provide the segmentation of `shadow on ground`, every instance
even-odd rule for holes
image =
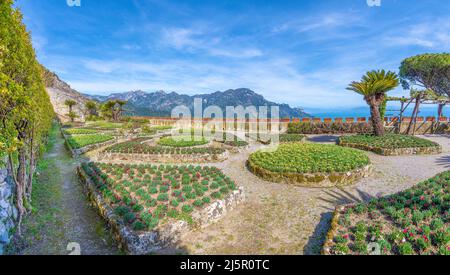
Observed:
[[[447,168],[447,169],[450,168],[450,156],[441,156],[443,157],[439,157],[436,161],[436,163],[440,166]]]
[[[304,255],[315,255],[320,254],[327,234],[329,229],[331,219],[335,210],[335,206],[355,203],[366,202],[374,198],[374,197],[367,193],[360,190],[356,190],[357,194],[353,194],[349,192],[342,189],[335,190],[325,190],[323,195],[318,199],[324,202],[329,206],[321,206],[325,209],[329,211],[325,213],[321,214],[321,218],[315,229],[313,233],[309,238],[304,250]]]
[[[338,141],[338,137],[336,136],[326,135],[322,135],[320,136],[316,136],[307,138],[307,140],[311,142],[322,143],[336,143]]]

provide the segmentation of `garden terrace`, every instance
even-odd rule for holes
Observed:
[[[158,145],[172,147],[192,147],[206,145],[210,142],[203,137],[187,136],[182,136],[174,137],[166,136],[168,137],[163,137],[158,141]]]
[[[202,147],[185,148],[177,147],[153,146],[146,143],[150,138],[139,138],[133,140],[117,144],[114,145],[104,150],[99,156],[98,160],[113,161],[120,161],[159,162],[170,163],[174,162],[176,163],[199,162],[205,163],[206,162],[216,162],[225,160],[228,156],[228,152],[224,148]]]
[[[96,134],[100,131],[94,129],[76,128],[69,128],[71,129],[64,130],[64,134],[69,135],[81,135],[92,134]]]
[[[292,134],[340,134],[349,133],[368,134],[373,132],[373,130],[369,123],[365,122],[364,118],[364,122],[360,121],[356,122],[345,122],[340,121],[330,122],[293,122],[288,125],[288,129],[287,133]]]
[[[328,145],[304,143],[286,143],[280,145],[276,151],[272,152],[259,151],[250,155],[247,165],[250,171],[262,178],[269,181],[287,183],[301,186],[318,187],[326,187],[349,184],[361,178],[369,176],[372,170],[369,159],[363,152],[356,150],[332,145]]]
[[[69,146],[73,149],[80,149],[87,146],[102,143],[109,141],[114,140],[114,137],[110,135],[102,134],[85,134],[81,135],[70,135],[66,136],[66,139]]]
[[[161,237],[167,229],[171,235],[177,232],[171,232],[175,228],[166,225],[187,226],[199,225],[204,226],[209,222],[216,219],[229,208],[238,203],[242,198],[242,189],[238,189],[234,182],[216,167],[153,165],[119,165],[96,163],[84,163],[78,171],[81,180],[90,188],[91,197],[99,208],[100,212],[114,228],[118,235],[117,239],[125,243],[125,247],[133,254],[140,254],[149,253],[170,243],[169,240],[155,240],[155,231],[157,239]],[[167,236],[171,241],[175,236]]]
[[[91,122],[86,124],[85,127],[88,128],[106,130],[113,130],[122,128],[124,124],[123,123],[119,123],[104,121],[98,121],[94,122]]]
[[[392,134],[388,134],[380,137],[378,136],[367,135],[345,136],[340,138],[338,142],[340,146],[350,147],[373,152],[382,155],[390,156],[395,155],[404,155],[427,154],[438,154],[442,152],[442,147],[438,144],[429,140],[407,135]]]
[[[369,243],[376,243],[381,249],[380,253],[384,255],[450,255],[450,172],[445,172],[406,191],[380,199],[374,199],[367,203],[343,206],[338,207],[335,213],[323,252],[325,254],[369,254]]]

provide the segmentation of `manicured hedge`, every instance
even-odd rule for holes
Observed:
[[[79,149],[89,145],[101,143],[109,141],[114,139],[114,137],[109,135],[106,135],[97,134],[93,135],[70,135],[67,137],[67,141],[70,146],[74,149]]]
[[[196,209],[200,209],[222,198],[237,188],[234,182],[217,168],[213,167],[176,166],[164,165],[157,166],[151,165],[119,165],[99,163],[83,163],[82,169],[94,183],[97,189],[102,195],[105,200],[119,217],[124,220],[125,224],[136,231],[152,230],[164,219],[179,219],[192,222],[191,213]]]
[[[288,133],[291,134],[339,134],[350,133],[365,134],[369,134],[373,132],[371,125],[368,123],[344,123],[338,122],[328,123],[320,122],[322,123],[302,122],[294,122],[288,124]]]
[[[272,172],[284,173],[315,173],[324,172],[328,173],[335,172],[345,172],[364,167],[370,163],[369,159],[366,154],[357,150],[331,145],[314,144],[304,143],[286,143],[280,145],[275,152],[268,152],[260,151],[252,154],[249,159],[252,164]]]
[[[369,254],[369,248],[380,249],[380,253],[386,255],[418,255],[426,255],[431,254],[450,255],[450,172],[446,172],[419,184],[413,188],[394,195],[378,199],[374,199],[369,202],[346,206],[336,212],[328,238],[325,244],[325,254]]]
[[[427,139],[418,138],[414,136],[395,134],[387,134],[381,137],[370,135],[365,135],[345,136],[340,138],[340,143],[344,143],[354,144],[378,148],[396,149],[397,148],[416,148],[433,147],[437,147],[440,145]]]

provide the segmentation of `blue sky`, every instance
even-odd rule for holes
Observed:
[[[81,93],[106,94],[140,89],[151,92],[161,90],[190,94],[207,93],[243,87],[249,88],[263,95],[269,100],[288,103],[294,106],[317,108],[345,108],[365,105],[360,96],[344,90],[348,83],[361,77],[367,70],[383,68],[397,71],[401,61],[409,56],[427,52],[450,52],[450,2],[441,0],[381,0],[381,7],[369,7],[365,0],[346,0],[312,1],[302,0],[283,1],[249,0],[211,1],[191,0],[81,0],[81,7],[69,7],[65,0],[17,0],[16,4],[23,11],[25,23],[31,32],[39,60]],[[400,88],[391,94],[396,95],[408,94]]]

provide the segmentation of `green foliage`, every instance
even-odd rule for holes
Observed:
[[[22,21],[22,15],[19,10],[13,8],[14,1],[10,0],[2,0],[0,5],[0,135],[1,156],[8,155],[12,163],[19,164],[17,168],[13,166],[14,172],[18,175],[16,183],[18,192],[16,198],[20,214],[26,213],[27,199],[32,194],[26,194],[26,184],[31,184],[34,172],[36,160],[39,156],[48,137],[48,133],[51,128],[54,114],[50,99],[45,89],[45,84],[43,76],[44,72],[36,57],[31,41],[31,37]],[[29,163],[34,164],[28,167]]]
[[[101,143],[115,139],[113,138],[115,137],[108,135],[97,134],[91,135],[92,134],[89,134],[85,135],[74,135],[68,136],[67,141],[70,146],[74,149],[79,149],[89,145]]]
[[[288,124],[288,133],[291,134],[341,134],[348,133],[369,134],[373,132],[373,128],[367,123],[349,123],[335,122],[329,123],[297,122],[293,122]]]
[[[443,95],[450,96],[450,53],[442,53],[440,54],[424,54],[411,57],[404,60],[401,65],[399,75],[400,75],[402,84],[405,89],[411,89],[415,86],[418,86],[422,89],[428,89],[439,95]]]
[[[117,144],[110,147],[105,150],[106,152],[115,153],[122,153],[145,154],[181,154],[185,155],[208,154],[212,155],[217,154],[221,154],[225,152],[225,149],[221,148],[204,147],[198,148],[169,147],[157,146],[151,146],[142,142],[149,140],[147,136],[129,141]]]
[[[345,146],[345,144],[354,144],[361,145],[373,148],[384,148],[388,149],[407,148],[433,147],[439,146],[438,144],[429,140],[420,138],[414,136],[395,134],[388,134],[381,137],[369,135],[344,136],[340,138],[340,142]]]
[[[272,172],[287,173],[303,173],[332,172],[347,172],[357,168],[361,168],[369,164],[369,159],[366,154],[357,150],[340,147],[333,145],[290,143],[281,144],[275,152],[265,152],[261,151],[254,153],[250,156],[249,161],[253,164]]]
[[[195,137],[187,136],[181,136],[179,137],[174,137],[176,138],[170,137],[164,137],[159,140],[158,144],[162,146],[177,147],[191,147],[196,146],[205,145],[209,143],[205,138],[200,137],[198,141]]]
[[[97,134],[98,132],[98,130],[89,129],[79,128],[72,128],[70,129],[64,130],[64,133],[68,135],[80,135],[93,134]]]

